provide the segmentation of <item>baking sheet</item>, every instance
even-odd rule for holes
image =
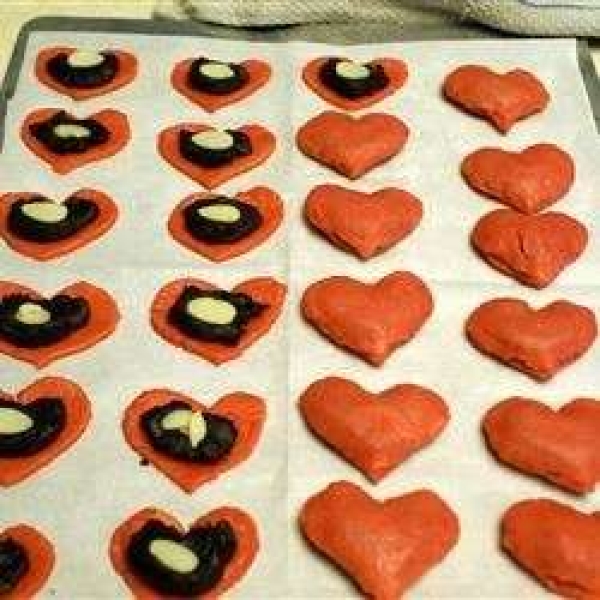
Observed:
[[[83,186],[97,187],[115,198],[122,213],[115,227],[97,243],[67,258],[40,265],[0,248],[1,275],[51,293],[74,280],[87,279],[112,292],[123,313],[121,325],[109,340],[80,355],[60,361],[41,372],[68,376],[83,385],[93,402],[94,419],[80,442],[41,474],[0,494],[2,523],[24,520],[44,530],[55,544],[59,563],[42,597],[107,599],[128,596],[125,586],[113,572],[106,551],[115,525],[139,508],[155,504],[189,520],[215,506],[229,502],[251,511],[260,526],[262,549],[252,570],[227,597],[241,598],[343,598],[356,596],[356,589],[336,570],[310,550],[296,530],[296,513],[304,500],[329,482],[343,477],[361,484],[377,497],[429,486],[443,496],[460,515],[463,535],[453,553],[409,592],[410,597],[461,598],[540,598],[547,594],[497,550],[497,520],[509,503],[527,497],[550,496],[588,510],[599,506],[599,492],[580,500],[498,465],[485,450],[479,432],[480,416],[496,401],[513,394],[537,397],[557,406],[575,395],[596,395],[600,345],[548,384],[540,385],[481,356],[464,341],[461,328],[470,311],[489,297],[512,294],[539,305],[562,296],[598,311],[599,234],[596,213],[598,139],[579,68],[575,41],[503,40],[392,43],[343,48],[298,42],[283,45],[201,38],[69,32],[68,43],[94,47],[119,46],[133,50],[140,58],[140,75],[133,84],[108,96],[77,104],[39,85],[31,74],[34,57],[42,46],[65,43],[65,33],[31,33],[20,78],[7,112],[5,148],[0,164],[3,190],[35,190],[59,197]],[[571,193],[555,207],[582,220],[590,230],[590,244],[583,257],[546,292],[527,290],[489,268],[469,250],[468,235],[477,218],[495,206],[467,189],[457,173],[463,155],[486,144],[517,148],[543,140],[557,143],[573,154],[578,176]],[[165,230],[171,208],[198,186],[161,160],[154,146],[159,130],[186,119],[232,128],[254,120],[270,128],[279,139],[276,153],[266,164],[218,189],[229,194],[263,183],[281,193],[286,205],[286,222],[272,238],[249,255],[215,266],[174,243]],[[209,401],[238,388],[266,398],[269,416],[261,442],[248,461],[188,498],[151,467],[141,467],[119,431],[122,411],[137,394],[152,387],[170,387]],[[421,383],[445,396],[453,417],[445,433],[428,449],[415,456],[375,487],[308,433],[297,414],[296,398],[311,381],[331,373],[346,376],[375,391],[400,382]],[[373,109],[396,114],[411,127],[411,138],[401,155],[352,184],[302,156],[292,143],[295,130],[328,105],[303,87],[299,74],[310,57],[339,52],[360,60],[388,53],[406,60],[411,74],[405,88]],[[226,287],[248,277],[271,274],[291,286],[286,311],[270,334],[234,362],[218,368],[171,347],[153,334],[147,317],[153,295],[165,282],[192,274]],[[434,293],[437,308],[417,338],[394,354],[382,369],[374,369],[331,345],[303,323],[297,307],[304,287],[326,275],[345,274],[370,281],[396,269],[408,269],[422,276]],[[426,215],[413,236],[383,255],[364,264],[334,248],[306,228],[301,217],[302,201],[313,186],[328,181],[367,191],[393,184],[420,196]],[[108,107],[128,112],[133,133],[130,145],[113,160],[100,162],[63,177],[52,174],[18,139],[19,124],[29,111],[42,106],[62,107],[83,115]],[[547,85],[553,99],[545,113],[521,123],[506,137],[445,103],[439,96],[439,84],[451,69],[466,62],[480,62],[501,70],[517,66],[533,70]],[[274,66],[274,77],[259,94],[209,116],[169,88],[170,67],[179,60],[202,53],[229,61],[263,57]],[[16,390],[39,376],[31,367],[3,357],[1,388]]]

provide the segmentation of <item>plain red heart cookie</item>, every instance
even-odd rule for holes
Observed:
[[[386,188],[369,194],[330,184],[324,184],[314,188],[307,197],[304,209],[305,215],[310,224],[337,246],[353,253],[363,259],[367,259],[384,251],[406,237],[418,226],[423,214],[422,204],[415,196],[403,190],[395,188]]]
[[[0,353],[29,363],[38,368],[44,367],[58,359],[81,352],[95,345],[110,335],[116,329],[120,316],[117,306],[111,296],[103,290],[85,281],[81,281],[65,287],[57,293],[76,298],[82,298],[87,302],[89,309],[89,318],[86,324],[71,333],[65,338],[46,346],[35,348],[18,346],[0,337]],[[0,299],[13,294],[23,294],[35,300],[44,298],[39,293],[27,287],[12,282],[0,281]]]
[[[258,530],[251,516],[240,509],[226,506],[212,510],[198,519],[191,525],[190,529],[211,525],[215,525],[221,521],[227,522],[233,530],[236,538],[236,550],[226,566],[223,574],[216,586],[206,593],[188,597],[205,600],[217,600],[243,578],[252,565],[259,549]],[[166,512],[157,508],[145,508],[134,514],[118,527],[113,534],[110,542],[109,553],[113,567],[129,588],[136,600],[164,600],[165,595],[154,590],[135,573],[128,560],[127,551],[132,537],[150,521],[155,520],[179,530],[182,534],[186,532],[179,521]]]
[[[20,524],[9,527],[0,533],[0,542],[11,540],[23,549],[29,562],[29,567],[16,584],[10,591],[3,592],[2,597],[6,600],[29,600],[36,597],[45,585],[55,566],[55,553],[52,543],[40,532],[27,524]]]
[[[197,123],[181,123],[163,130],[159,135],[158,142],[158,149],[162,157],[172,166],[207,189],[212,190],[233,178],[257,167],[266,161],[275,150],[276,142],[275,136],[269,131],[260,125],[252,124],[241,127],[236,130],[247,135],[252,149],[249,155],[239,156],[229,163],[219,166],[202,166],[188,160],[182,155],[179,144],[180,134],[185,131],[195,134],[204,131],[214,129],[210,126]]]
[[[49,61],[62,54],[69,55],[77,50],[77,48],[65,46],[58,46],[41,50],[36,59],[34,70],[37,79],[47,86],[60,93],[76,100],[84,100],[103,95],[123,87],[132,82],[137,75],[138,65],[136,57],[131,53],[121,50],[109,50],[117,58],[118,66],[115,76],[107,83],[96,87],[82,88],[70,87],[53,78],[48,69]]]
[[[444,501],[432,491],[421,490],[380,501],[373,499],[357,486],[348,482],[341,481],[332,484],[306,501],[299,516],[300,526],[304,534],[316,549],[326,556],[352,578],[366,596],[379,600],[397,599],[428,571],[443,560],[457,542],[459,535],[459,522],[457,517]]]
[[[250,321],[236,344],[225,344],[196,339],[187,335],[168,321],[168,312],[187,286],[194,286],[204,290],[217,290],[216,286],[196,278],[187,278],[176,280],[164,286],[156,295],[151,307],[151,324],[157,334],[170,343],[187,351],[203,358],[216,365],[232,360],[240,356],[245,350],[268,332],[278,317],[283,307],[286,293],[286,287],[274,279],[266,277],[260,277],[247,280],[237,285],[232,292],[246,294],[255,302],[264,306],[260,314]]]
[[[359,110],[370,107],[393,94],[403,86],[408,76],[407,64],[402,61],[394,58],[386,57],[373,60],[368,64],[381,67],[389,79],[388,84],[381,89],[359,98],[346,98],[322,82],[320,75],[323,65],[333,57],[321,57],[311,61],[304,67],[302,77],[307,86],[318,95],[329,103],[344,110]]]
[[[600,402],[592,399],[576,399],[556,411],[540,402],[524,398],[514,397],[500,402],[487,412],[483,421],[483,429],[489,447],[501,461],[523,472],[541,477],[572,492],[581,493],[592,492],[600,477]]]
[[[508,209],[499,209],[489,213],[480,219],[471,233],[471,243],[475,250],[493,267],[526,285],[539,289],[548,286],[569,265],[576,261],[587,245],[588,235],[586,227],[573,218],[561,213],[550,212],[539,215],[524,215]]]
[[[375,366],[380,366],[396,348],[410,340],[419,330],[433,312],[433,299],[429,290],[421,279],[409,272],[393,272],[375,283],[364,283],[348,277],[339,276],[327,278],[312,284],[304,293],[302,300],[302,309],[305,317],[313,326],[337,345],[356,354]]]
[[[484,303],[471,314],[466,323],[466,334],[470,342],[483,353],[499,361],[523,372],[540,381],[549,380],[560,370],[576,361],[589,349],[597,335],[597,327],[595,315],[590,309],[564,300],[556,301],[542,308],[535,310],[523,301],[510,298],[499,298]]]
[[[283,202],[277,193],[265,186],[258,186],[239,193],[235,197],[252,206],[258,210],[262,219],[260,227],[248,235],[237,241],[229,243],[210,243],[193,236],[186,228],[184,214],[186,207],[200,199],[214,197],[214,194],[195,193],[185,198],[172,212],[168,224],[168,228],[171,235],[175,240],[192,251],[205,257],[214,262],[222,262],[244,254],[252,250],[264,242],[277,230],[283,219]]]
[[[503,74],[498,74],[486,67],[477,65],[466,65],[458,68],[447,76],[443,85],[443,93],[447,99],[467,112],[486,119],[501,133],[507,133],[516,122],[544,110],[549,101],[550,97],[543,84],[530,72],[520,69],[516,69]]]
[[[582,600],[594,600],[600,597],[600,511],[588,515],[568,506],[549,499],[533,499],[519,502],[510,507],[503,516],[501,527],[501,545],[515,562],[536,578],[547,588],[560,596]]]
[[[13,250],[27,257],[40,261],[52,260],[70,253],[98,239],[112,227],[118,216],[118,208],[114,201],[108,196],[100,191],[84,188],[73,192],[69,197],[89,200],[95,204],[98,210],[98,214],[94,220],[72,235],[63,239],[47,242],[38,242],[23,238],[9,228],[8,217],[12,207],[18,201],[33,199],[41,195],[36,193],[22,192],[8,193],[0,196],[0,235]]]
[[[334,111],[326,111],[306,122],[299,130],[296,138],[298,147],[305,155],[343,175],[351,179],[357,179],[375,167],[388,161],[402,149],[409,135],[409,129],[401,120],[391,115],[380,113],[373,113],[357,117]]]
[[[2,400],[25,406],[36,401],[41,398],[61,398],[65,411],[65,424],[59,434],[48,446],[28,456],[0,457],[0,486],[6,487],[14,485],[31,476],[48,465],[77,442],[85,430],[91,418],[91,405],[84,391],[76,384],[70,380],[58,377],[45,377],[38,380],[21,391],[15,397],[0,391],[0,396]]]
[[[87,117],[96,121],[109,131],[109,137],[106,142],[90,148],[83,152],[66,154],[59,154],[52,151],[39,141],[31,132],[30,127],[47,121],[60,111],[59,109],[40,109],[32,112],[27,116],[21,128],[21,137],[24,143],[32,152],[49,165],[53,171],[59,174],[67,174],[76,169],[84,166],[113,156],[125,147],[129,141],[131,136],[128,120],[125,114],[115,110],[103,110]]]
[[[239,63],[247,75],[247,81],[242,87],[232,92],[224,94],[211,94],[194,89],[188,82],[190,68],[196,59],[192,58],[178,62],[171,73],[171,83],[174,89],[194,103],[210,113],[243,100],[253,94],[267,83],[271,76],[271,68],[267,62],[255,59],[247,60]]]
[[[299,401],[299,408],[310,429],[330,446],[359,469],[374,482],[378,482],[412,454],[430,444],[443,430],[450,417],[447,405],[437,394],[420,386],[407,384],[397,385],[377,394],[368,392],[356,383],[339,377],[328,377],[312,383],[302,395]]]
[[[240,392],[228,394],[209,407],[181,393],[165,389],[157,389],[144,392],[131,403],[125,412],[122,423],[124,435],[130,445],[142,458],[147,460],[187,493],[193,493],[202,485],[217,478],[223,473],[233,468],[248,458],[258,442],[266,416],[266,406],[262,399],[252,395]],[[208,412],[228,419],[234,424],[237,434],[235,445],[225,458],[213,463],[195,463],[175,459],[153,447],[141,424],[141,418],[148,410],[165,405],[174,400],[185,402],[193,411]]]
[[[541,211],[565,196],[573,184],[575,173],[575,168],[572,158],[564,151],[552,144],[538,144],[529,147],[520,152],[507,151],[497,148],[483,148],[470,154],[463,160],[461,168],[462,174],[468,185],[476,191],[501,202],[523,213],[532,214]]]

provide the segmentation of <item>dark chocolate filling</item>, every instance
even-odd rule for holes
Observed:
[[[195,286],[186,286],[174,304],[169,310],[167,318],[169,323],[185,334],[195,339],[227,345],[233,345],[237,344],[246,327],[247,323],[261,313],[266,306],[255,302],[248,294],[238,293],[233,293],[223,290],[203,290]],[[227,324],[216,324],[197,319],[186,311],[189,301],[202,297],[209,297],[225,301],[234,306],[236,310],[233,320]]]
[[[91,223],[96,220],[99,214],[99,208],[93,200],[71,196],[62,203],[68,210],[65,218],[56,222],[47,222],[39,221],[25,214],[21,209],[25,205],[49,200],[41,195],[15,201],[11,207],[7,219],[7,228],[15,236],[28,241],[39,243],[50,243],[66,239],[74,235]]]
[[[30,566],[29,559],[23,546],[9,537],[4,539],[0,540],[0,594],[6,594],[14,590],[17,585],[29,570]]]
[[[220,582],[226,568],[237,550],[237,540],[234,530],[227,521],[221,520],[216,523],[194,527],[184,534],[156,519],[151,519],[139,530],[131,538],[127,548],[127,559],[134,573],[156,592],[170,596],[193,597],[210,591]],[[157,539],[164,539],[183,544],[197,556],[199,562],[196,568],[189,573],[179,573],[170,569],[150,553],[150,544]]]
[[[363,65],[369,70],[369,77],[358,79],[343,78],[336,71],[337,64],[345,59],[337,58],[329,58],[321,67],[319,73],[319,77],[322,83],[338,94],[349,99],[356,99],[368,96],[385,88],[389,83],[389,79],[382,65],[373,63]]]
[[[198,132],[186,131],[180,131],[179,138],[179,148],[183,157],[195,164],[205,167],[218,167],[230,163],[239,157],[252,154],[252,146],[249,138],[247,134],[241,131],[231,130],[225,130],[233,136],[233,145],[228,148],[220,150],[214,150],[201,147],[193,143],[191,138]]]
[[[206,434],[202,441],[195,447],[190,443],[189,436],[178,430],[168,430],[163,428],[162,421],[169,414],[176,410],[193,410],[193,407],[182,401],[174,400],[166,404],[152,408],[144,413],[141,417],[141,426],[148,437],[153,448],[175,458],[191,462],[203,464],[209,464],[217,462],[229,454],[237,439],[237,430],[234,424],[230,419],[208,412],[201,412],[206,424]]]
[[[36,348],[49,346],[62,340],[88,323],[90,316],[90,311],[87,299],[80,297],[73,297],[63,294],[59,294],[49,299],[37,299],[22,293],[7,295],[0,299],[0,338],[16,346],[26,348]],[[51,317],[46,323],[36,324],[24,324],[16,318],[17,311],[23,303],[32,303],[37,304],[49,312]]]
[[[230,67],[233,72],[232,76],[228,78],[212,78],[207,76],[201,72],[200,67],[207,63],[216,62],[204,57],[202,57],[193,61],[190,67],[187,78],[187,83],[192,89],[209,94],[218,95],[226,95],[241,89],[248,81],[249,77],[247,71],[242,64],[231,63],[223,63]]]
[[[197,200],[185,207],[183,214],[186,230],[195,238],[200,241],[212,244],[226,244],[236,242],[246,237],[255,231],[262,225],[263,219],[259,210],[252,205],[234,198],[229,198],[225,196],[217,196],[210,198],[205,198]],[[209,219],[198,212],[201,208],[218,205],[233,206],[240,212],[239,220],[232,222],[226,222]]]
[[[92,148],[104,144],[109,140],[110,136],[109,130],[96,120],[91,118],[87,119],[78,119],[61,110],[59,110],[47,120],[31,124],[30,127],[30,133],[49,150],[57,155],[78,154],[82,153]],[[68,137],[62,138],[56,135],[55,131],[55,127],[62,124],[79,125],[84,127],[89,130],[89,135],[85,137]]]
[[[67,87],[82,89],[91,89],[100,87],[112,81],[115,77],[119,68],[119,61],[118,57],[115,53],[108,51],[100,52],[104,60],[98,65],[82,67],[73,67],[68,62],[69,54],[65,52],[57,54],[48,61],[46,68],[48,73],[54,80]]]
[[[15,458],[32,455],[42,450],[52,443],[65,427],[66,419],[66,411],[62,399],[51,397],[42,397],[26,404],[22,404],[0,399],[0,408],[9,408],[16,410],[29,417],[33,423],[32,427],[25,431],[12,434],[0,433],[0,458]]]

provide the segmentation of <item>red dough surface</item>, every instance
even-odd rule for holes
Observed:
[[[459,519],[440,497],[428,490],[420,490],[382,501],[374,500],[354,484],[342,481],[332,484],[306,501],[299,517],[301,530],[315,548],[326,556],[354,580],[365,596],[378,600],[397,599],[429,570],[442,561],[459,539]]]
[[[466,65],[458,68],[447,76],[443,86],[443,91],[447,99],[466,111],[487,120],[501,133],[507,133],[517,121],[544,110],[550,99],[549,95],[541,82],[531,73],[521,69],[516,69],[503,74],[496,73],[486,67],[477,65]]]
[[[596,339],[597,333],[597,325],[594,313],[587,308],[563,300],[557,301],[537,310],[533,309],[523,301],[510,298],[499,298],[484,303],[471,314],[466,323],[466,334],[471,343],[482,352],[540,381],[549,380],[560,370],[574,362],[584,354]]]
[[[305,155],[351,179],[357,179],[375,167],[388,161],[400,151],[406,143],[409,133],[408,127],[399,119],[389,114],[373,113],[358,117],[334,111],[325,111],[307,122],[299,129],[296,139],[298,147]]]
[[[447,405],[437,394],[421,386],[407,384],[397,385],[379,393],[371,393],[351,381],[337,377],[328,377],[312,383],[302,395],[299,401],[299,408],[310,429],[330,446],[358,468],[374,482],[378,482],[412,454],[433,442],[445,427],[450,417]]]
[[[142,457],[146,459],[187,493],[193,493],[203,484],[215,479],[248,458],[258,442],[266,416],[266,407],[264,401],[258,397],[240,392],[228,394],[210,407],[178,392],[166,389],[157,389],[144,392],[133,401],[125,412],[122,425],[125,437],[132,448]],[[154,449],[141,426],[140,420],[144,413],[152,409],[169,403],[175,399],[186,403],[195,411],[206,411],[230,419],[234,424],[238,434],[233,448],[226,457],[213,464],[200,464],[176,459]]]
[[[321,57],[313,60],[306,65],[303,71],[303,78],[307,86],[329,103],[341,109],[350,111],[363,109],[374,105],[394,93],[403,86],[408,76],[408,70],[406,65],[403,61],[392,58],[381,58],[373,60],[371,64],[382,66],[389,79],[389,83],[385,88],[361,98],[346,98],[322,83],[319,74],[321,67],[332,57]]]
[[[351,252],[363,259],[367,259],[386,250],[409,235],[419,224],[423,211],[421,202],[414,196],[404,190],[393,188],[386,188],[369,194],[330,184],[323,184],[312,189],[305,202],[305,215],[310,224],[324,235],[335,245]]]
[[[110,50],[118,57],[119,67],[115,76],[110,82],[98,87],[84,89],[65,86],[50,75],[47,69],[47,64],[53,57],[63,53],[69,54],[77,49],[73,47],[59,46],[44,49],[38,54],[35,65],[35,75],[42,83],[60,93],[69,96],[75,100],[85,100],[109,93],[125,86],[136,78],[138,70],[137,58],[131,53],[120,50]]]
[[[27,257],[40,261],[51,260],[70,253],[94,241],[110,229],[116,221],[118,214],[118,208],[110,197],[99,191],[85,188],[75,191],[70,195],[94,201],[98,207],[99,213],[96,219],[75,234],[65,239],[47,243],[38,243],[20,238],[9,231],[7,224],[8,215],[12,206],[16,201],[31,198],[39,194],[20,192],[3,194],[0,198],[0,235],[12,249]]]
[[[426,285],[416,276],[408,272],[393,272],[375,283],[364,283],[348,277],[337,276],[324,279],[313,284],[305,291],[302,300],[302,308],[305,318],[318,330],[336,344],[356,354],[374,366],[380,366],[396,348],[410,340],[419,330],[433,312],[433,299]]]

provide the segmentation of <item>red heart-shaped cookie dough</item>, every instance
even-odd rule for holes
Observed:
[[[100,191],[84,188],[73,192],[71,196],[93,201],[99,209],[96,219],[68,238],[51,242],[39,243],[20,238],[11,232],[8,228],[8,216],[12,206],[16,201],[29,199],[39,196],[39,194],[24,192],[8,193],[0,196],[0,235],[12,249],[27,257],[40,261],[47,261],[70,253],[92,242],[100,237],[112,227],[118,217],[118,208],[112,199]]]
[[[319,74],[322,67],[331,57],[323,57],[312,60],[304,67],[302,76],[307,86],[327,102],[339,108],[350,111],[363,109],[372,106],[395,92],[403,86],[408,76],[408,70],[406,65],[403,61],[392,58],[381,58],[373,60],[370,64],[381,65],[389,79],[389,83],[385,88],[360,98],[346,98],[327,86],[322,82]]]
[[[538,144],[529,147],[520,152],[507,151],[497,148],[483,148],[468,155],[462,162],[461,172],[469,186],[478,192],[495,199],[523,213],[530,214],[538,212],[551,205],[567,194],[573,183],[575,175],[575,168],[572,158],[564,151],[552,144]]]
[[[221,243],[213,244],[199,240],[192,236],[185,226],[183,211],[189,205],[202,198],[211,198],[214,194],[195,193],[188,196],[174,209],[169,219],[168,228],[171,235],[178,242],[192,251],[205,257],[215,262],[222,262],[246,253],[263,243],[279,226],[283,218],[283,204],[278,194],[269,188],[262,186],[257,186],[245,192],[238,193],[235,197],[254,207],[259,211],[263,221],[260,227],[249,235],[235,242],[225,244]]]
[[[358,468],[374,482],[380,481],[393,469],[415,452],[430,444],[443,430],[450,417],[447,405],[437,394],[420,386],[407,384],[395,386],[377,394],[370,393],[354,382],[338,377],[328,377],[310,384],[299,400],[299,408],[310,429],[330,446]]]
[[[0,458],[0,486],[7,487],[21,482],[46,466],[76,443],[86,429],[91,417],[91,408],[89,400],[84,392],[78,385],[71,381],[60,377],[46,377],[38,380],[21,391],[14,397],[0,391],[0,398],[24,405],[43,397],[60,398],[64,404],[66,415],[65,426],[56,439],[49,445],[36,453],[28,456],[9,458]]]
[[[166,389],[157,389],[144,392],[134,400],[126,410],[123,420],[123,432],[130,446],[143,458],[151,463],[187,493],[193,493],[203,484],[215,479],[248,458],[253,451],[259,439],[266,416],[265,402],[260,398],[246,393],[236,392],[223,397],[210,407],[180,393]],[[140,423],[142,415],[153,408],[165,405],[174,400],[186,402],[193,411],[206,411],[227,418],[233,422],[238,433],[234,447],[225,458],[215,463],[207,464],[189,462],[175,459],[153,448]]]
[[[271,68],[268,63],[257,59],[247,60],[239,63],[245,70],[248,76],[247,82],[239,89],[227,94],[212,94],[196,90],[188,84],[188,75],[191,65],[196,59],[192,58],[179,62],[174,68],[171,75],[171,83],[174,89],[186,97],[192,102],[209,112],[214,112],[222,108],[238,102],[251,95],[266,84],[271,76]]]
[[[233,288],[232,292],[248,294],[256,303],[266,305],[261,313],[249,322],[237,344],[230,345],[193,339],[168,322],[168,312],[186,286],[192,285],[207,290],[218,289],[213,285],[196,278],[183,278],[167,284],[158,291],[151,306],[151,324],[157,334],[170,343],[186,351],[197,355],[216,365],[232,360],[240,356],[249,346],[268,333],[281,312],[286,294],[286,286],[267,276],[247,280]]]
[[[296,139],[298,147],[305,155],[343,175],[351,179],[356,179],[377,166],[389,160],[403,148],[409,135],[409,129],[401,120],[389,114],[373,113],[357,117],[334,111],[325,111],[307,122],[298,131]]]
[[[330,184],[316,186],[308,196],[305,203],[305,215],[310,224],[322,233],[335,245],[351,252],[363,259],[369,258],[386,250],[409,235],[419,224],[423,211],[421,202],[414,196],[404,190],[393,188],[386,188],[369,194]]]
[[[487,412],[483,421],[483,428],[489,447],[500,460],[526,473],[542,477],[572,492],[581,493],[592,492],[600,477],[600,403],[592,399],[577,399],[565,405],[559,410],[555,411],[541,402],[524,398],[514,397],[500,402]]]
[[[446,98],[464,110],[489,121],[498,131],[505,133],[509,131],[514,123],[536,113],[543,111],[550,100],[550,96],[541,82],[530,72],[520,69],[516,69],[503,74],[498,74],[486,67],[477,65],[466,65],[458,68],[447,76],[443,85],[443,91]]]
[[[379,600],[397,599],[432,567],[441,562],[457,542],[459,535],[459,523],[455,514],[439,496],[428,490],[420,490],[382,501],[374,500],[354,484],[342,481],[334,483],[307,500],[301,511],[299,519],[303,533],[313,545],[351,577],[366,596]]]
[[[115,330],[120,318],[117,306],[111,296],[103,290],[89,283],[83,281],[67,286],[57,293],[84,298],[88,302],[90,309],[90,315],[88,323],[65,338],[51,345],[39,348],[30,348],[20,347],[0,338],[0,353],[29,363],[38,368],[44,367],[58,359],[81,352],[93,346],[108,336]],[[12,294],[24,294],[40,300],[42,295],[30,288],[12,282],[0,281],[0,298]]]
[[[375,366],[380,366],[395,349],[410,340],[418,331],[433,312],[433,299],[429,290],[421,279],[409,272],[394,272],[372,284],[361,282],[348,277],[339,276],[327,278],[313,284],[303,293],[302,308],[305,318],[324,335],[338,345],[356,354]]]
[[[593,343],[597,335],[597,327],[595,315],[590,309],[562,300],[556,301],[536,311],[523,301],[510,298],[499,298],[487,302],[478,307],[469,317],[466,324],[466,334],[470,342],[483,353],[517,369],[540,381],[550,380],[559,370],[574,362],[584,354]]]
[[[561,271],[576,260],[582,253],[587,245],[588,235],[585,226],[569,216],[560,213],[550,212],[539,215],[524,215],[508,209],[499,209],[489,213],[480,219],[471,233],[471,244],[486,261],[500,271],[513,277],[524,284],[539,289],[547,286],[559,275]]]
[[[20,524],[9,527],[0,533],[0,541],[11,539],[23,548],[28,558],[30,567],[24,574],[15,587],[10,591],[2,594],[3,600],[29,600],[36,597],[38,593],[45,585],[53,570],[55,562],[55,555],[53,545],[41,532],[26,524]]]
[[[216,587],[206,594],[189,597],[205,600],[216,600],[241,580],[251,566],[259,549],[258,530],[251,516],[240,509],[228,506],[212,510],[195,521],[190,527],[215,524],[222,520],[227,521],[235,532],[237,543],[235,552]],[[164,600],[164,594],[156,592],[132,571],[127,558],[127,549],[132,536],[151,520],[158,520],[170,527],[175,527],[183,533],[184,529],[178,521],[168,513],[157,508],[145,508],[130,517],[116,529],[111,538],[109,552],[113,567],[130,589],[136,600]]]
[[[549,499],[533,499],[519,502],[510,507],[505,513],[502,519],[501,543],[505,551],[522,567],[550,590],[560,596],[582,600],[594,600],[600,597],[600,512],[589,514],[582,513],[568,506]]]
[[[49,74],[47,66],[49,61],[58,55],[65,53],[69,54],[78,49],[72,47],[58,46],[41,50],[37,57],[34,68],[36,77],[45,85],[62,94],[77,100],[85,100],[109,93],[127,85],[135,79],[138,71],[138,65],[136,57],[131,53],[120,50],[110,50],[117,58],[119,64],[117,72],[112,80],[101,86],[90,88],[77,88],[66,86],[55,79]]]
[[[159,134],[158,143],[158,149],[163,158],[172,166],[207,189],[211,190],[239,175],[253,169],[266,161],[275,149],[276,143],[275,136],[262,126],[253,124],[241,127],[236,130],[246,134],[251,142],[252,152],[248,155],[237,157],[230,163],[221,166],[207,167],[197,165],[183,157],[179,148],[179,136],[182,131],[189,131],[195,134],[213,128],[207,125],[195,123],[181,123],[164,130]]]
[[[49,165],[53,171],[59,174],[67,174],[76,169],[84,166],[113,156],[126,146],[131,136],[128,120],[125,114],[115,110],[103,110],[88,117],[96,120],[109,131],[109,139],[104,143],[80,153],[63,155],[52,152],[48,149],[31,134],[30,127],[35,124],[46,121],[59,111],[58,109],[40,109],[32,112],[27,116],[21,128],[21,137],[25,145],[36,155]]]

